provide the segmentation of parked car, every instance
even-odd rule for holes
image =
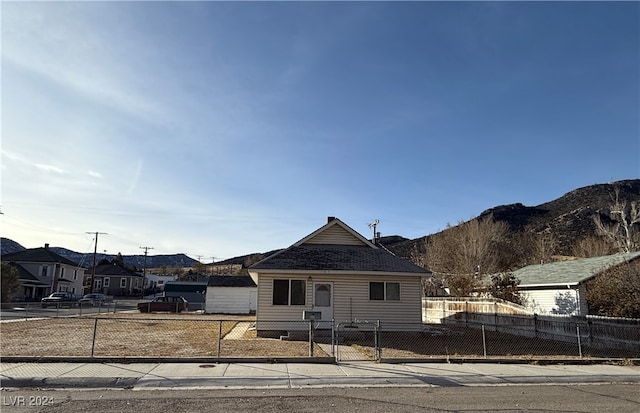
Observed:
[[[79,301],[80,306],[93,306],[102,305],[104,304],[106,300],[106,296],[103,294],[95,293],[91,293],[93,294],[87,294],[82,297]]]
[[[78,301],[74,293],[64,292],[54,292],[47,297],[41,298],[41,304],[42,308],[53,307],[75,307],[79,305]]]
[[[137,307],[140,312],[152,312],[156,311],[161,312],[175,312],[188,311],[188,302],[183,296],[159,296],[150,301],[145,301],[137,303]]]

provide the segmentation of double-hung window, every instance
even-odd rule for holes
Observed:
[[[390,301],[400,301],[400,283],[394,282],[370,282],[369,295],[369,300]]]
[[[305,305],[306,299],[306,284],[305,280],[285,279],[277,279],[273,281],[273,305]]]
[[[127,284],[127,279],[125,278],[121,278],[120,283],[120,287],[122,288],[126,288]]]

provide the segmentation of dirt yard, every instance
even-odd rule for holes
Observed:
[[[131,313],[97,317],[37,319],[16,321],[0,324],[0,356],[86,356],[107,357],[213,357],[238,358],[265,357],[269,358],[286,357],[307,357],[309,352],[308,342],[258,338],[250,329],[256,317],[251,316],[235,316],[223,315],[209,316],[193,314],[143,314]],[[244,328],[240,337],[226,338],[240,322]],[[316,345],[313,352],[317,356],[327,355]]]
[[[0,356],[26,356],[43,357],[52,356],[141,357],[287,358],[308,356],[310,346],[303,336],[299,342],[257,337],[254,328],[255,316],[242,316],[162,313],[144,314],[131,312],[97,316],[21,320],[0,324]],[[487,357],[510,357],[523,359],[564,357],[580,358],[577,344],[530,338],[488,331],[483,341],[481,330],[454,326],[431,326],[421,332],[380,332],[381,357],[414,359],[435,357],[472,358],[484,357],[485,344]],[[366,359],[375,359],[375,335],[371,330],[351,336],[340,336],[340,345],[360,354]],[[639,355],[621,351],[592,349],[583,346],[583,357],[606,358],[631,358]],[[315,343],[314,356],[328,356],[328,347]],[[330,343],[330,336],[319,341]]]

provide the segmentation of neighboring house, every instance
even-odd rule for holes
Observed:
[[[539,314],[588,315],[588,308],[586,298],[586,284],[603,272],[621,264],[640,258],[640,252],[635,252],[605,256],[579,259],[528,266],[513,272],[514,276],[520,281],[518,288],[525,299],[527,308]]]
[[[247,276],[225,275],[216,275],[209,278],[207,289],[205,312],[215,314],[248,314],[256,312],[257,292],[257,286],[251,277]]]
[[[1,261],[16,266],[19,274],[20,282],[19,290],[14,296],[14,300],[21,301],[37,301],[53,292],[70,292],[81,296],[83,292],[82,286],[83,282],[84,269],[74,262],[56,253],[49,248],[49,243],[40,248],[27,249],[18,252],[2,255]]]
[[[162,275],[147,273],[146,276],[145,289],[150,289],[154,291],[164,291],[165,284],[168,282],[177,280],[177,276],[173,275]]]
[[[207,290],[207,282],[183,281],[170,281],[165,284],[164,291],[164,296],[182,296],[189,302],[189,311],[204,310]]]
[[[136,272],[125,267],[115,262],[110,263],[104,263],[96,265],[95,270],[95,276],[93,280],[93,293],[100,293],[113,296],[124,296],[141,295],[141,289],[143,285],[143,277],[142,273]],[[92,275],[92,268],[87,270],[87,274],[91,279]]]
[[[269,323],[269,321],[287,321],[302,320],[304,310],[320,311],[322,321],[316,325],[320,328],[331,328],[331,320],[337,322],[363,320],[399,323],[421,323],[421,277],[429,275],[429,271],[393,254],[368,240],[337,218],[329,217],[327,224],[289,247],[251,266],[248,271],[258,286],[256,324],[257,334],[270,335],[277,332],[268,330],[298,330],[306,328],[304,323]]]

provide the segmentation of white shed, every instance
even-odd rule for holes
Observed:
[[[211,276],[208,282],[205,307],[205,312],[212,314],[250,314],[256,312],[257,292],[257,286],[250,276],[221,275],[219,276]]]

